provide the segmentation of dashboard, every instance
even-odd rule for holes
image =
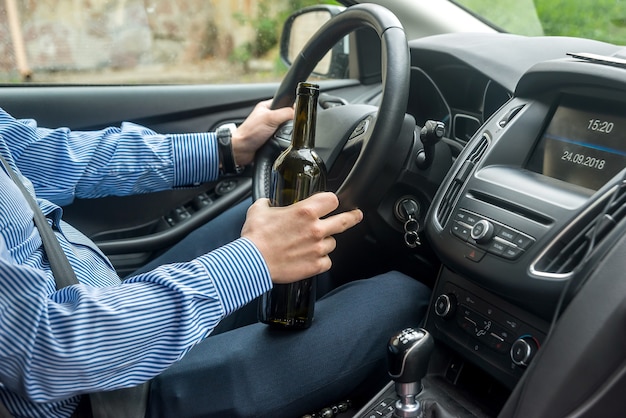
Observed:
[[[620,221],[612,211],[626,171],[626,69],[567,55],[578,50],[607,56],[617,53],[619,47],[580,39],[527,38],[504,35],[449,35],[435,36],[410,42],[412,57],[411,84],[408,111],[421,127],[429,120],[442,121],[446,126],[443,141],[451,148],[454,162],[431,201],[425,219],[425,235],[441,264],[425,326],[442,346],[460,355],[510,391],[515,387],[551,332],[555,320],[576,292],[576,280],[590,274],[592,262],[607,250],[611,228]]]
[[[412,67],[411,72],[411,85],[409,95],[408,113],[415,117],[417,125],[422,126],[429,119],[442,122],[446,125],[445,136],[462,145],[466,144],[486,119],[494,113],[498,108],[512,97],[512,93],[498,83],[479,73],[467,67],[460,65],[451,65],[438,69],[431,76],[419,67]]]

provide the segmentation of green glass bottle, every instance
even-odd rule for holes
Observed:
[[[327,174],[324,162],[314,150],[314,145],[319,85],[302,82],[298,83],[291,144],[276,160],[272,168],[271,178],[270,199],[271,206],[287,206],[304,199],[317,192],[325,191]],[[312,277],[288,284],[275,284],[272,290],[261,296],[258,311],[260,321],[276,328],[299,329],[308,328],[313,320],[316,295],[316,278]]]

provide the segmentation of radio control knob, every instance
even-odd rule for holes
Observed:
[[[490,222],[486,220],[482,219],[474,224],[471,230],[471,236],[476,242],[480,243],[484,243],[489,241],[493,237],[494,231],[494,225]]]
[[[512,344],[510,352],[511,358],[514,364],[522,367],[526,367],[530,362],[536,353],[539,347],[538,342],[532,337],[528,335],[519,338]]]
[[[449,294],[442,294],[438,296],[435,302],[434,310],[436,315],[444,319],[447,319],[453,316],[455,312],[457,303],[455,294],[447,293]]]

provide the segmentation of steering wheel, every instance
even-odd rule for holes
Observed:
[[[273,99],[272,108],[277,108],[294,105],[297,83],[306,80],[317,64],[338,41],[356,29],[367,27],[374,29],[380,39],[382,60],[382,96],[378,107],[366,105],[345,105],[318,110],[315,145],[316,150],[325,163],[329,173],[329,184],[334,172],[338,174],[336,193],[343,208],[364,207],[372,192],[372,185],[380,175],[386,162],[390,159],[391,146],[403,130],[404,136],[413,135],[413,128],[401,130],[404,122],[408,98],[410,69],[410,57],[407,41],[402,25],[394,14],[382,6],[371,4],[363,4],[350,7],[332,18],[317,31],[305,46],[285,76]],[[280,139],[279,131],[256,153],[253,182],[253,199],[269,196],[270,173],[274,160],[289,144],[287,135]],[[363,132],[360,152],[356,158],[340,158],[344,149],[348,149],[354,133]],[[335,162],[342,167],[335,167]]]

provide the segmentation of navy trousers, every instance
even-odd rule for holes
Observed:
[[[182,359],[153,380],[151,385],[147,417],[298,417],[345,399],[363,382],[380,380],[381,385],[386,379],[386,345],[392,335],[407,326],[420,326],[428,305],[430,290],[418,281],[393,271],[369,279],[353,281],[329,292],[316,302],[314,322],[309,329],[298,331],[275,330],[256,322],[256,300],[223,320],[209,338],[196,346]],[[175,247],[144,268],[148,270],[164,263],[189,260],[239,237],[250,201],[245,201],[196,231]]]

